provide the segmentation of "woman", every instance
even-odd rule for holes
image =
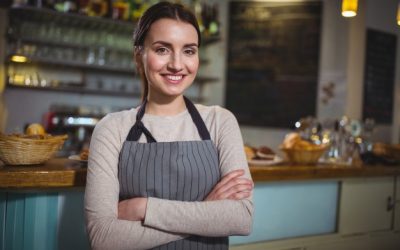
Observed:
[[[201,105],[194,105],[183,96],[184,91],[193,83],[199,66],[198,50],[200,45],[200,32],[195,18],[192,13],[180,5],[163,2],[149,8],[140,20],[134,35],[135,60],[144,85],[143,104],[137,108],[108,115],[100,121],[93,132],[90,150],[85,201],[85,207],[88,233],[92,247],[96,249],[169,249],[192,249],[196,248],[219,249],[228,249],[228,235],[248,235],[251,230],[253,205],[251,199],[253,186],[245,157],[241,135],[236,119],[229,111],[217,106],[208,107]]]

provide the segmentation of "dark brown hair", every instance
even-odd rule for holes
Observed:
[[[160,19],[166,18],[170,19],[177,20],[191,24],[196,29],[198,36],[198,45],[200,48],[201,39],[201,35],[197,20],[194,14],[187,8],[180,4],[167,2],[162,1],[156,4],[147,9],[140,19],[136,28],[133,35],[134,45],[134,53],[135,59],[137,66],[142,82],[142,86],[143,90],[142,95],[142,100],[146,100],[148,93],[148,83],[144,71],[143,67],[140,62],[139,57],[143,47],[144,41],[151,26],[155,22]]]

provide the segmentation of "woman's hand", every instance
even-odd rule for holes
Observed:
[[[118,203],[118,219],[125,220],[136,221],[140,221],[144,220],[147,203],[147,198],[139,197],[135,198],[133,198],[126,200],[124,200]]]
[[[247,198],[251,195],[251,192],[254,186],[253,182],[250,180],[242,177],[240,177],[244,175],[244,170],[240,169],[241,170],[235,170],[229,173],[222,178],[207,196],[205,200],[206,201],[218,200],[229,199],[238,200],[242,199]]]

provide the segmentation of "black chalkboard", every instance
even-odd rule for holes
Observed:
[[[229,3],[229,29],[226,98],[226,107],[234,113],[241,124],[274,127],[291,127],[299,118],[310,115],[315,115],[316,106],[319,52],[320,46],[321,13],[322,5],[321,1],[289,2],[264,2],[234,1]]]
[[[363,118],[373,118],[377,123],[384,124],[391,124],[393,120],[393,104],[395,68],[395,62],[397,38],[396,35],[372,29],[367,29],[367,35],[366,54],[364,80]]]

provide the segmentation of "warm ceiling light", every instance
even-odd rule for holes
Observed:
[[[342,0],[342,16],[347,17],[352,17],[356,16],[357,12],[358,4],[358,0]]]
[[[397,23],[400,27],[400,3],[398,4],[397,15]]]
[[[27,61],[27,57],[23,56],[15,55],[13,55],[10,60],[13,62],[16,62],[23,63]]]

